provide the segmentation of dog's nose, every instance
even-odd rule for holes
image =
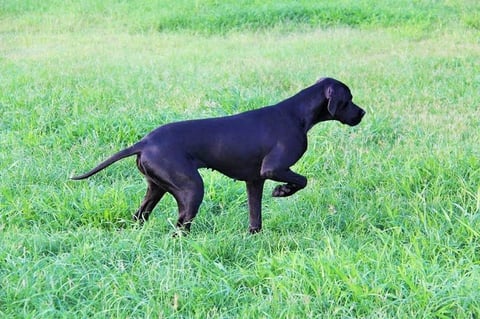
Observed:
[[[361,117],[362,117],[367,113],[362,109],[360,113]]]

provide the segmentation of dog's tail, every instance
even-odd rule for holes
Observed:
[[[95,174],[114,163],[122,159],[130,156],[135,155],[140,153],[143,147],[143,142],[141,141],[129,147],[118,152],[110,157],[87,173],[77,176],[70,177],[73,180],[80,180],[85,179]]]

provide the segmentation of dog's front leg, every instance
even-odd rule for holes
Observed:
[[[283,176],[279,178],[278,177],[277,181],[283,181],[287,182],[286,184],[278,185],[273,189],[272,196],[275,197],[286,197],[292,195],[298,191],[306,187],[307,183],[307,179],[303,176],[295,173],[289,169],[288,170],[277,175],[278,176]]]
[[[250,223],[249,230],[251,234],[256,233],[260,231],[262,227],[261,207],[263,188],[265,180],[263,179],[258,179],[260,180],[248,181],[246,183],[248,197],[249,213]]]
[[[289,169],[274,169],[268,170],[262,173],[262,177],[270,179],[276,181],[281,182],[285,182],[286,184],[279,185],[275,187],[272,193],[272,197],[286,197],[292,195],[301,189],[305,188],[307,184],[307,179],[303,176],[294,172]]]
[[[306,136],[303,144],[296,140],[292,140],[281,143],[268,154],[263,160],[261,168],[260,175],[263,178],[285,183],[281,185],[276,186],[272,193],[272,196],[277,197],[284,197],[292,195],[307,186],[307,178],[290,170],[290,166],[296,163],[305,151],[306,149]]]

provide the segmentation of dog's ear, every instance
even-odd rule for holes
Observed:
[[[340,102],[337,98],[334,97],[334,89],[330,86],[326,89],[325,94],[325,95],[328,101],[327,109],[331,116],[335,116],[336,111]]]

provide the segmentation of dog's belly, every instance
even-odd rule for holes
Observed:
[[[261,161],[255,161],[244,159],[240,159],[232,161],[218,160],[209,160],[208,161],[198,160],[196,162],[198,168],[205,168],[214,170],[219,172],[233,179],[243,181],[247,181],[260,179]]]
[[[233,169],[229,168],[228,170],[222,169],[214,169],[229,177],[236,180],[245,181],[257,180],[260,179],[260,168],[254,168],[248,167],[250,168],[237,168]]]

